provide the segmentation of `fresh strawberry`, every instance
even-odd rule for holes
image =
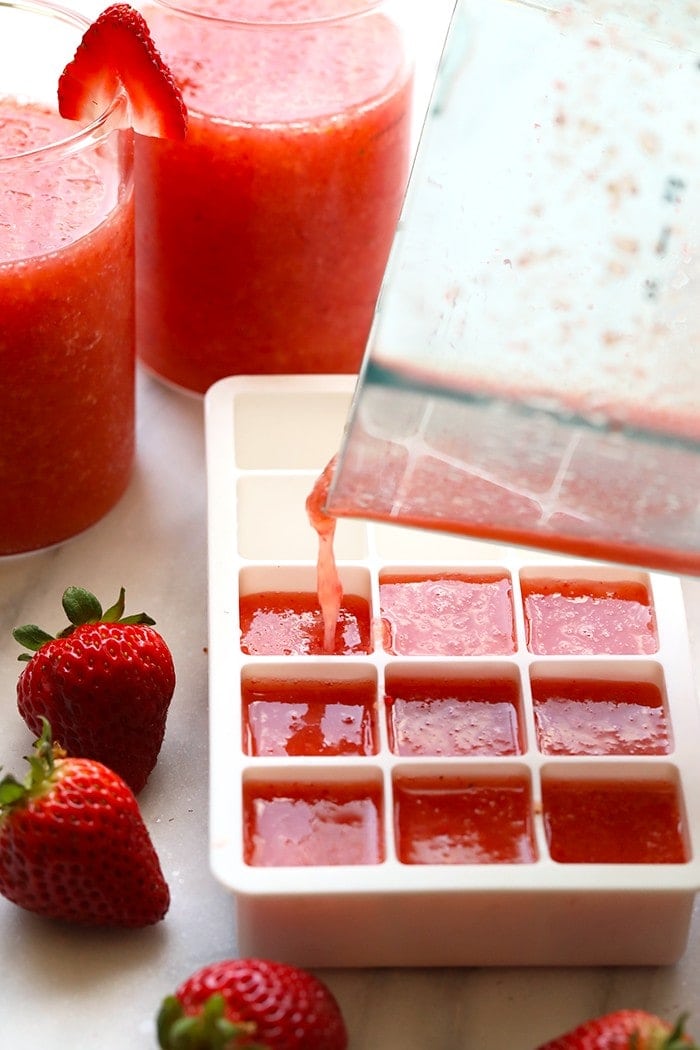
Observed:
[[[589,1020],[567,1033],[540,1046],[536,1050],[690,1050],[698,1050],[697,1046],[684,1031],[685,1015],[674,1026],[655,1015],[642,1010],[625,1009]]]
[[[169,907],[169,890],[135,797],[123,780],[105,766],[91,760],[65,757],[52,743],[50,728],[46,722],[33,754],[28,757],[30,768],[24,783],[7,774],[0,782],[0,894],[21,907],[50,918],[91,926],[143,927],[161,921]]]
[[[87,29],[73,59],[65,68],[59,79],[58,91],[59,113],[66,118],[88,124],[99,117],[108,107],[121,87],[128,98],[129,123],[135,131],[147,136],[176,139],[184,138],[187,126],[187,114],[181,92],[155,45],[146,22],[140,14],[128,4],[119,3],[108,7]]]
[[[348,1041],[345,1023],[338,1004],[327,986],[309,972],[290,965],[261,959],[248,958],[227,960],[205,966],[182,983],[175,993],[163,1001],[157,1021],[159,1045],[164,1050],[234,1050],[240,1046],[250,1050],[346,1050]]]
[[[156,763],[164,736],[167,716],[175,685],[175,672],[171,654],[161,635],[153,629],[154,621],[145,613],[124,617],[124,588],[115,604],[104,613],[96,596],[78,587],[68,587],[63,594],[63,607],[70,623],[54,637],[32,624],[14,630],[13,637],[33,654],[22,653],[18,659],[28,661],[17,682],[18,711],[35,737],[41,734],[43,717],[51,723],[55,738],[69,755],[99,760],[120,775],[136,794],[142,789]]]

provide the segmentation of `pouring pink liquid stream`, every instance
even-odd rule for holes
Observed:
[[[325,652],[332,653],[335,648],[335,636],[343,595],[343,589],[336,565],[333,545],[337,518],[326,513],[324,509],[337,458],[335,455],[329,462],[319,477],[306,501],[306,510],[312,527],[316,530],[319,540],[317,567],[317,589],[324,627],[323,647]]]

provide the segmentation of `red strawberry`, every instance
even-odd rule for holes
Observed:
[[[95,120],[106,110],[121,87],[128,98],[131,125],[135,131],[148,136],[177,139],[185,138],[187,115],[181,92],[155,45],[144,18],[129,5],[121,3],[108,7],[87,29],[73,59],[65,68],[59,79],[58,91],[59,111],[63,117],[85,123]]]
[[[183,982],[174,995],[165,998],[158,1016],[158,1040],[162,1050],[234,1050],[240,1046],[250,1050],[346,1050],[348,1043],[346,1027],[339,1006],[327,986],[309,972],[290,965],[265,960],[248,958],[227,960],[206,966]]]
[[[142,789],[156,763],[164,737],[167,715],[176,683],[172,655],[160,634],[153,629],[154,621],[144,613],[124,617],[124,588],[115,604],[104,613],[96,597],[82,588],[67,587],[62,603],[70,624],[54,638],[33,624],[15,629],[12,636],[35,655],[21,654],[19,660],[29,660],[17,683],[18,710],[35,737],[41,734],[43,717],[51,723],[55,738],[69,755],[99,760],[119,774],[136,794]]]
[[[536,1050],[689,1050],[698,1049],[690,1037],[684,1033],[684,1015],[674,1026],[655,1015],[642,1010],[627,1009],[618,1011],[587,1021],[569,1032],[540,1046]]]
[[[35,753],[28,758],[31,767],[23,784],[9,774],[0,781],[0,893],[16,905],[47,917],[90,926],[142,927],[161,921],[169,907],[169,890],[134,795],[122,779],[104,765],[90,760],[64,757],[59,748],[52,746],[50,728],[45,722],[43,734],[35,744]]]

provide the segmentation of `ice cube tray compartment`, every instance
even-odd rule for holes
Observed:
[[[279,561],[314,561],[317,553],[317,539],[305,512],[305,499],[308,494],[309,472],[294,472],[282,476],[257,473],[240,478],[237,487],[237,513],[238,551],[246,560],[269,559],[271,551]],[[362,560],[368,556],[366,530],[361,523],[341,519],[336,526],[335,549],[339,560]]]
[[[323,652],[316,594],[317,541],[304,504],[320,472],[339,447],[354,388],[355,377],[275,376],[223,379],[205,396],[209,506],[209,634],[211,755],[211,865],[235,898],[237,950],[317,966],[665,964],[682,956],[700,876],[700,730],[679,580],[627,566],[601,565],[388,524],[339,520],[334,548],[347,603],[365,623],[353,637],[337,634],[343,656]],[[269,616],[285,621],[283,644],[278,623],[269,635]]]
[[[332,673],[318,661],[299,669],[297,677],[290,677],[288,668],[279,664],[248,664],[241,672],[241,726],[244,753],[252,755],[314,757],[376,754],[379,749],[379,736],[376,668],[372,665],[347,661],[334,667]]]

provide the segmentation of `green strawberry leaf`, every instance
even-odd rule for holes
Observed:
[[[125,591],[124,587],[121,587],[117,601],[107,610],[104,613],[102,617],[105,622],[115,622],[119,621],[123,615],[125,606]]]
[[[155,621],[147,614],[143,612],[126,616],[123,615],[125,604],[125,591],[122,586],[117,602],[103,614],[102,619],[105,622],[118,622],[124,624],[135,624],[154,625]]]
[[[140,613],[121,618],[119,622],[123,624],[140,624],[152,626],[157,622],[144,612],[140,612]]]
[[[95,595],[85,589],[69,585],[65,590],[62,599],[62,605],[70,623],[74,626],[97,622],[101,620],[103,616],[102,607]]]
[[[36,625],[32,624],[28,624],[14,629],[12,632],[13,638],[21,645],[32,652],[36,652],[47,642],[52,640],[52,636]],[[17,659],[21,661],[28,661],[31,657],[30,653],[21,653]]]
[[[3,807],[9,807],[26,796],[26,787],[21,783],[12,775],[8,773],[0,782],[0,812]]]

